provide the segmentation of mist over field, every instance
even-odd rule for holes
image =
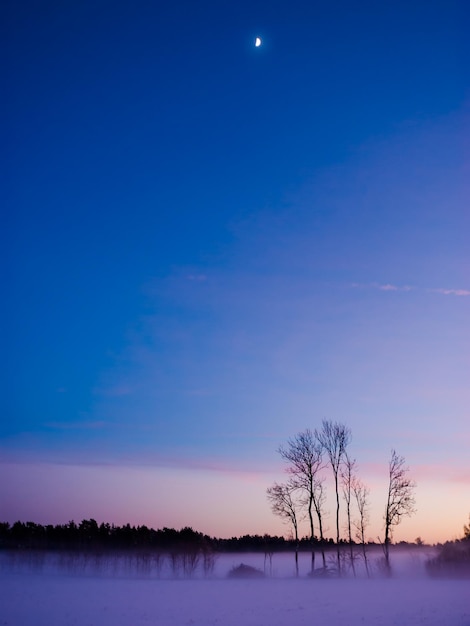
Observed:
[[[349,576],[339,579],[309,578],[310,554],[300,554],[300,578],[294,578],[293,554],[274,554],[271,560],[262,554],[223,554],[216,557],[213,570],[205,575],[201,564],[193,571],[185,574],[182,567],[173,569],[170,562],[159,564],[123,555],[86,555],[49,553],[45,555],[1,554],[0,559],[0,582],[3,596],[0,612],[0,623],[4,626],[66,626],[90,624],[105,626],[131,626],[150,624],[161,626],[213,625],[224,626],[306,626],[315,623],[332,626],[470,626],[470,601],[468,597],[468,579],[428,578],[424,562],[436,552],[430,548],[393,549],[394,570],[391,578],[383,578],[380,563],[380,551],[376,548],[371,556],[373,578],[367,579],[363,571],[356,580]],[[229,578],[228,574],[242,563],[263,573],[264,577]]]
[[[21,575],[62,576],[76,578],[84,577],[164,580],[222,580],[230,575],[231,570],[242,564],[259,572],[267,579],[307,578],[311,575],[312,566],[310,550],[301,551],[298,556],[299,570],[297,576],[294,552],[243,551],[202,553],[178,549],[166,551],[144,550],[82,551],[72,550],[6,550],[0,551],[0,571],[4,574]],[[427,578],[426,562],[438,553],[438,549],[430,546],[392,546],[392,577],[397,578]],[[367,548],[370,578],[387,578],[382,548],[378,545]],[[323,576],[336,578],[336,553],[331,549],[326,552],[327,571],[323,571],[320,552],[316,552],[316,567],[314,571],[319,579]],[[367,573],[358,551],[355,557],[355,574],[345,560],[340,578],[367,578]]]

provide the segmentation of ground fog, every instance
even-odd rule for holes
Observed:
[[[273,556],[271,560],[261,554],[234,554],[218,556],[211,573],[205,577],[202,570],[194,571],[191,579],[162,566],[158,573],[152,569],[138,570],[128,559],[126,568],[123,563],[96,560],[94,571],[91,561],[60,564],[56,555],[49,555],[41,562],[5,555],[0,558],[0,626],[132,626],[145,625],[166,626],[305,626],[315,624],[331,626],[470,626],[469,580],[432,579],[426,576],[421,555],[405,552],[396,555],[394,574],[390,579],[380,576],[380,565],[376,566],[373,578],[309,578],[306,574],[309,564],[308,554],[301,555],[300,578],[293,577],[293,556],[286,554]],[[228,579],[227,573],[241,562],[266,572],[266,577],[257,579]]]

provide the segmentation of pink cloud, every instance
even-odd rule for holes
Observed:
[[[204,471],[233,476],[245,479],[256,480],[263,476],[265,481],[266,476],[280,471],[278,467],[274,468],[264,462],[262,467],[257,467],[255,463],[251,462],[238,461],[226,461],[220,458],[191,458],[185,455],[178,454],[173,456],[173,455],[158,456],[149,460],[148,464],[157,466],[157,467],[186,470]]]
[[[407,292],[420,290],[430,293],[435,293],[443,295],[448,295],[460,297],[470,296],[470,290],[466,289],[442,288],[419,288],[406,285],[401,286],[389,283],[383,283],[385,284],[377,283],[366,284],[356,283],[351,283],[350,287],[352,288],[375,289],[388,292]]]
[[[375,288],[381,291],[393,291],[408,292],[414,290],[414,288],[408,285],[400,286],[388,283],[384,284],[372,284],[371,287]]]
[[[446,464],[432,463],[434,464],[418,464],[413,467],[413,473],[416,480],[435,481],[442,481],[454,483],[461,483],[470,485],[470,469],[459,467],[453,467]]]
[[[351,283],[350,287],[355,288],[372,289],[376,289],[382,291],[398,292],[401,291],[408,292],[414,290],[415,288],[408,285],[404,285],[402,286],[396,285],[389,283],[373,283],[367,284],[355,283]]]
[[[405,463],[409,469],[409,476],[419,484],[422,482],[441,482],[470,485],[470,469],[459,466],[453,466],[446,463]],[[388,476],[388,460],[383,463],[373,462],[365,462],[360,464],[359,471],[366,484],[372,478],[380,478],[381,481]]]
[[[383,291],[397,291],[400,289],[397,286],[389,284],[385,284],[383,285],[378,285],[378,289],[382,290]]]
[[[444,295],[452,295],[461,297],[470,296],[470,290],[462,289],[448,289],[441,288],[437,289],[430,289],[429,291],[436,293],[438,293]]]

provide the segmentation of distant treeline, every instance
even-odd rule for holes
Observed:
[[[11,525],[5,522],[0,522],[0,549],[93,550],[129,550],[150,549],[158,551],[169,551],[177,549],[222,552],[278,552],[295,550],[296,542],[292,539],[268,535],[247,535],[225,539],[214,538],[187,527],[180,530],[165,528],[156,530],[145,526],[132,526],[128,524],[122,526],[106,523],[99,524],[93,519],[80,521],[79,525],[73,521],[63,525],[42,525],[31,522],[25,523],[18,521]],[[310,550],[313,544],[308,536],[299,540],[297,549]],[[325,547],[334,546],[334,541],[330,539],[324,542]],[[314,540],[319,545],[320,541]]]

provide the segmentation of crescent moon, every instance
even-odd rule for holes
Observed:
[[[260,38],[258,37],[256,37],[255,42],[255,47],[260,47],[262,42]]]

